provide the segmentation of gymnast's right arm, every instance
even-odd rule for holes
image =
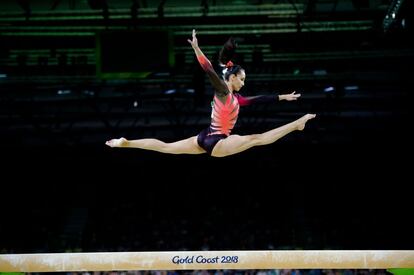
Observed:
[[[207,74],[215,90],[216,95],[222,97],[227,95],[228,94],[228,90],[223,80],[218,76],[213,67],[211,63],[201,50],[198,45],[198,41],[196,37],[196,33],[194,29],[192,35],[192,40],[188,39],[189,44],[190,43],[194,50],[198,61],[203,69]]]

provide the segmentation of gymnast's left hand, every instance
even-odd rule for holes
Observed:
[[[302,95],[300,94],[296,94],[296,91],[293,92],[289,94],[287,94],[279,95],[279,100],[284,100],[291,101],[296,100]]]

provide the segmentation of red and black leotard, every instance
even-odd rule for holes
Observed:
[[[207,74],[213,86],[215,93],[212,103],[211,123],[209,127],[201,132],[198,136],[197,140],[199,145],[210,154],[218,141],[229,136],[237,121],[240,106],[249,105],[258,102],[265,102],[276,101],[277,97],[275,95],[267,96],[244,97],[237,93],[233,93],[229,91],[224,81],[217,74],[208,59],[203,55],[201,56],[197,56],[199,62],[203,69]]]

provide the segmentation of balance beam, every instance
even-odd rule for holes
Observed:
[[[373,251],[363,250],[347,250],[343,251],[337,250],[282,250],[276,251],[270,250],[268,251],[190,251],[168,252],[113,252],[85,253],[58,253],[36,254],[0,254],[0,272],[59,272],[82,271],[113,271],[136,270],[196,270],[245,269],[377,269],[400,268],[414,268],[414,250],[377,250]]]

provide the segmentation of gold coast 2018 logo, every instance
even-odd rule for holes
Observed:
[[[238,263],[239,261],[239,257],[237,256],[223,256],[207,257],[200,255],[196,256],[184,256],[186,257],[174,256],[171,261],[175,264],[191,264],[198,263],[203,264],[230,263]]]

